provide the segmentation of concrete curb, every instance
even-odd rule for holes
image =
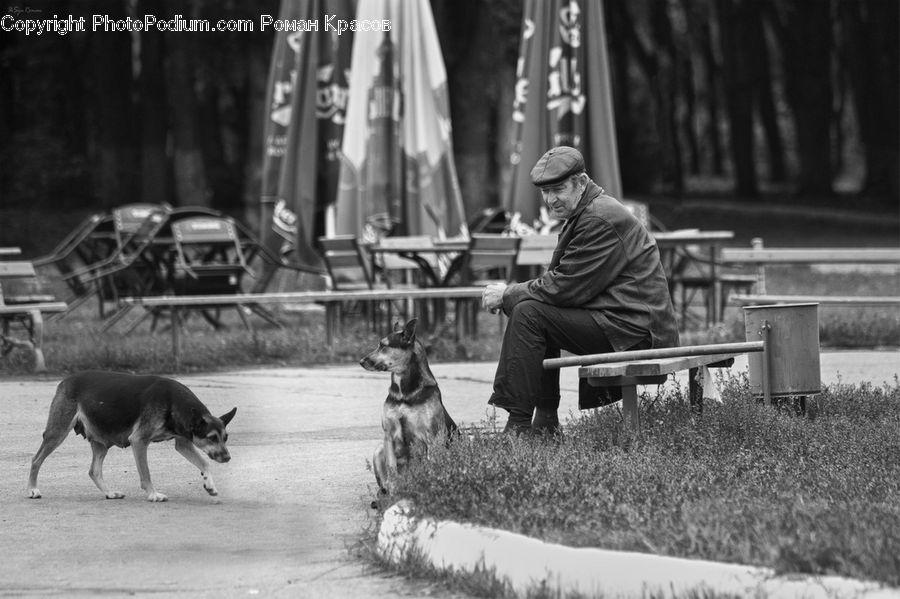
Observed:
[[[518,596],[526,596],[529,590],[543,585],[556,596],[568,596],[574,593],[590,596],[617,597],[683,597],[690,593],[713,592],[748,597],[831,599],[847,597],[871,599],[900,598],[900,589],[887,588],[878,584],[833,576],[777,576],[773,569],[593,548],[576,548],[548,543],[516,533],[448,521],[437,521],[411,517],[411,503],[401,501],[386,510],[378,536],[377,547],[382,557],[393,563],[401,563],[412,555],[417,555],[437,569],[457,572],[494,571],[498,579],[506,579]]]

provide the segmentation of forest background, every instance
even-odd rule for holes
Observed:
[[[855,210],[896,211],[900,202],[900,4],[894,0],[607,0],[604,4],[619,156],[624,192],[627,197],[730,198],[746,203],[829,204]],[[0,34],[0,215],[77,213],[138,201],[214,207],[257,226],[266,88],[274,31],[264,31],[187,36],[144,31],[138,44],[131,33],[41,35]],[[468,217],[502,203],[509,172],[509,139],[522,14],[522,0],[430,0],[448,73],[455,160]],[[114,18],[147,14],[217,19],[259,19],[260,14],[278,15],[279,1],[201,0],[34,0],[20,7],[50,15],[102,13]],[[47,251],[55,239],[18,239],[8,229],[1,240]]]

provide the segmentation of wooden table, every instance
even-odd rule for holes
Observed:
[[[689,265],[690,258],[686,252],[681,252],[682,256],[688,259],[683,263],[679,263],[678,256],[678,250],[691,246],[701,246],[706,248],[706,254],[703,258],[705,263],[709,265],[709,277],[712,284],[713,300],[710,307],[711,311],[710,318],[713,323],[719,323],[722,318],[721,310],[722,286],[718,276],[718,268],[720,264],[720,250],[724,243],[733,240],[735,232],[727,230],[712,230],[684,229],[671,231],[657,231],[652,233],[659,249],[662,262],[670,281]]]
[[[409,245],[396,245],[384,246],[376,244],[363,246],[372,256],[388,254],[394,254],[414,262],[433,287],[442,287],[446,282],[446,278],[436,271],[430,261],[426,259],[424,255],[453,255],[453,259],[457,261],[469,248],[469,240],[447,240],[445,241],[435,241],[431,246]]]

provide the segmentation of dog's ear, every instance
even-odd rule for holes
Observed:
[[[405,326],[403,333],[403,339],[405,343],[411,343],[415,338],[417,323],[417,319],[413,318],[414,319],[409,320]]]
[[[199,410],[195,408],[191,408],[191,432],[199,434],[201,436],[203,435],[206,427],[206,422],[203,417],[203,413]]]
[[[223,423],[223,425],[227,426],[236,414],[236,406],[233,409],[220,417],[220,419]]]
[[[402,330],[402,328],[399,322],[400,321],[395,321],[393,328],[393,332],[397,332],[401,330]]]

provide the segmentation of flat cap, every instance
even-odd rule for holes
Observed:
[[[583,156],[577,149],[567,146],[557,146],[547,151],[537,162],[530,173],[533,184],[540,187],[557,184],[571,175],[584,171],[585,167]]]

